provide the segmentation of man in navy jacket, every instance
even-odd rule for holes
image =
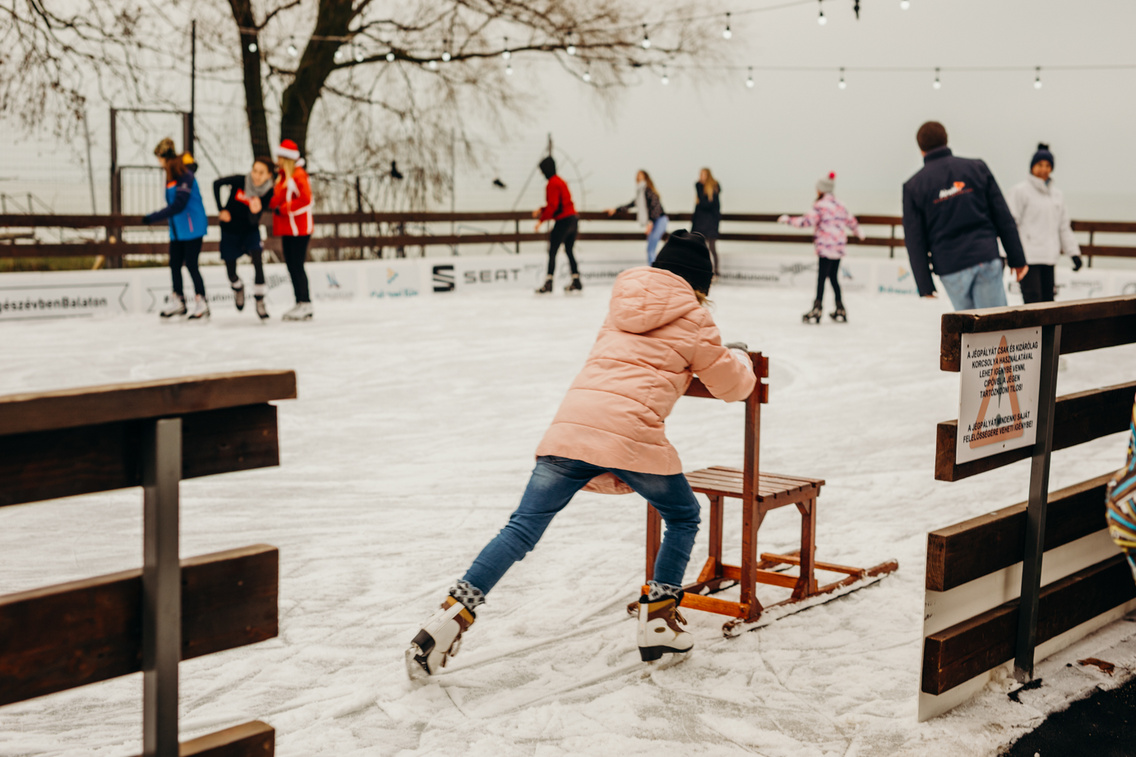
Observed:
[[[1019,282],[1028,269],[1016,224],[999,187],[987,165],[981,160],[955,157],[947,144],[947,133],[942,124],[932,121],[922,125],[917,134],[917,141],[924,157],[924,167],[903,185],[903,221],[905,242],[919,294],[924,297],[935,297],[935,286],[931,276],[932,268],[938,276],[956,310],[1005,306],[1007,302],[1002,280],[1003,263],[999,256],[998,239],[1002,241],[1009,263]]]

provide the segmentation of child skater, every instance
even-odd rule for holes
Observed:
[[[248,175],[235,175],[215,180],[213,190],[219,213],[221,232],[220,250],[233,291],[236,308],[242,311],[245,303],[245,291],[243,282],[237,274],[236,263],[241,256],[249,254],[254,267],[254,293],[257,314],[262,320],[268,318],[265,302],[266,288],[262,260],[262,244],[259,225],[262,210],[271,202],[273,191],[273,163],[268,157],[256,158]],[[221,204],[221,188],[225,186],[229,187],[229,196],[225,205]]]
[[[278,177],[269,206],[273,211],[273,235],[280,237],[285,260],[293,286],[296,305],[282,316],[282,320],[293,321],[311,320],[313,316],[308,280],[304,266],[308,246],[314,227],[310,184],[298,146],[291,139],[284,139],[276,150]]]
[[[539,233],[544,221],[553,220],[554,224],[550,234],[547,274],[543,286],[537,290],[538,295],[552,293],[552,285],[555,269],[555,261],[559,246],[563,244],[571,272],[572,279],[565,292],[576,292],[582,290],[577,264],[573,251],[578,229],[578,217],[567,184],[557,173],[554,159],[548,155],[539,165],[541,171],[547,180],[546,191],[546,206],[533,211],[533,217],[537,219],[534,229]]]
[[[683,473],[678,454],[666,439],[664,421],[696,373],[715,397],[728,401],[742,401],[752,392],[756,379],[743,344],[722,345],[716,324],[704,306],[714,270],[703,237],[683,231],[674,232],[651,267],[631,268],[615,280],[608,314],[584,366],[569,389],[551,425],[536,450],[536,465],[519,505],[503,529],[483,549],[434,614],[413,639],[405,658],[412,679],[437,673],[457,650],[460,637],[475,621],[475,612],[508,569],[534,547],[557,512],[564,508],[580,489],[610,493],[639,493],[653,505],[667,524],[654,572],[639,601],[638,646],[643,661],[656,660],[665,653],[682,654],[692,649],[692,639],[679,625],[686,622],[676,610],[682,598],[683,576],[700,522],[699,505]]]
[[[197,265],[203,238],[207,231],[207,218],[199,187],[195,179],[193,160],[189,153],[177,154],[172,139],[167,137],[161,140],[154,152],[166,175],[166,207],[144,217],[143,222],[148,225],[167,219],[170,237],[169,250],[169,264],[172,280],[172,290],[167,306],[160,314],[163,319],[188,314],[188,320],[206,320],[210,314],[203,281]],[[193,310],[189,312],[184,299],[182,265],[189,271],[196,297]]]
[[[778,218],[778,223],[785,223],[798,228],[816,227],[814,243],[818,259],[818,276],[816,298],[810,311],[803,316],[803,321],[819,323],[822,315],[822,304],[826,279],[830,281],[835,295],[835,311],[829,315],[835,321],[847,322],[838,276],[840,261],[845,255],[848,232],[853,232],[861,241],[865,237],[855,217],[833,196],[835,173],[830,173],[816,183],[817,198],[811,210],[803,216],[793,217],[784,214]]]

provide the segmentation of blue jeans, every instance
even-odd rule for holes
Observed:
[[[1002,307],[1007,305],[1006,293],[1003,284],[1003,263],[999,257],[991,261],[985,262],[966,269],[939,277],[956,311],[983,308]]]
[[[653,222],[651,231],[647,238],[647,255],[649,264],[653,266],[656,256],[656,251],[658,244],[665,232],[668,224],[669,219],[666,215],[662,215]]]
[[[480,553],[462,578],[487,595],[512,565],[533,549],[556,514],[565,507],[575,494],[593,478],[606,472],[613,473],[651,503],[663,518],[666,528],[654,569],[654,581],[680,587],[700,523],[700,506],[683,474],[658,475],[607,468],[572,459],[553,456],[540,456],[520,503],[506,525]]]

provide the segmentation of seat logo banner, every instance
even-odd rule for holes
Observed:
[[[956,463],[964,463],[983,458],[1008,450],[1031,446],[1036,442],[1037,413],[1041,363],[1041,331],[1039,327],[995,332],[962,335],[962,362],[960,382],[959,426],[956,445]]]

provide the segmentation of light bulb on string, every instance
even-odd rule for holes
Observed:
[[[662,85],[668,85],[670,80],[668,74],[666,66],[664,64],[661,80]]]
[[[337,63],[341,62],[343,54],[341,49],[336,49],[333,55],[333,60]]]
[[[910,7],[910,0],[900,0],[899,6],[903,10],[908,10]]]
[[[589,70],[585,70],[582,76],[583,81],[586,83],[591,83],[592,77]]]
[[[827,23],[827,19],[824,14],[823,9],[823,0],[818,0],[819,8],[818,25],[823,26]]]
[[[753,77],[753,68],[749,66],[748,73],[748,77],[746,81],[746,87],[751,89],[755,87],[755,83]]]
[[[1042,89],[1042,83],[1040,75],[1040,67],[1035,67],[1035,74],[1034,89]]]
[[[566,53],[570,56],[576,55],[577,49],[574,43],[573,36],[574,36],[572,32],[569,32],[568,39],[568,43],[566,49]]]
[[[396,56],[394,52],[392,51],[388,51],[386,55],[386,59],[388,62],[392,62],[395,60]]]
[[[357,47],[355,49],[355,61],[358,63],[362,63],[365,57],[363,50]]]
[[[503,59],[509,60],[511,57],[511,51],[509,50],[507,38],[506,36],[504,39],[504,49],[501,55]]]
[[[427,64],[428,68],[433,71],[436,71],[438,67],[438,63],[436,60],[430,59]]]
[[[287,51],[290,56],[294,58],[298,57],[298,49],[293,40],[288,46]]]
[[[844,73],[845,70],[842,66],[840,69],[840,75],[838,83],[838,88],[844,91],[847,87],[847,84],[845,80]]]
[[[941,89],[940,70],[939,68],[935,68],[935,78],[933,82],[933,88],[937,90]]]
[[[505,74],[511,76],[513,73],[513,69],[511,63],[511,62],[507,63]]]
[[[732,36],[731,24],[730,23],[731,14],[728,11],[726,14],[726,24],[725,28],[722,33],[722,37],[728,41]]]
[[[651,41],[649,38],[647,28],[647,24],[644,23],[643,26],[644,35],[642,41],[640,43],[643,49],[649,49],[651,46]]]
[[[447,38],[444,42],[444,50],[441,56],[442,62],[448,62],[453,58],[449,50],[450,42]]]
[[[249,43],[247,48],[250,53],[255,53],[258,51],[258,47],[257,42],[253,41]]]

